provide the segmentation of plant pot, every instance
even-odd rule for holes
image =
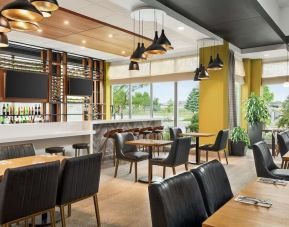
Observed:
[[[251,148],[254,144],[259,142],[262,141],[262,131],[264,127],[264,123],[260,122],[255,122],[257,123],[249,124],[248,131],[248,133],[250,141],[250,146]]]
[[[234,143],[234,142],[230,140],[229,142],[230,146],[230,155],[235,156],[246,156],[247,148],[246,144],[244,142],[240,141],[236,143]]]

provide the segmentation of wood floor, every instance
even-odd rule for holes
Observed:
[[[114,169],[112,166],[112,161],[108,160],[103,163],[101,176],[100,189],[98,197],[99,199],[100,213],[102,226],[113,227],[122,227],[126,226],[131,227],[151,227],[151,221],[147,185],[140,183],[134,183],[134,171],[132,174],[128,174],[129,170],[129,163],[122,163],[119,167],[118,178],[113,178]],[[229,165],[224,165],[228,174],[234,194],[236,194],[244,185],[253,180],[256,179],[255,169],[252,151],[249,150],[246,157],[229,157]],[[83,227],[96,226],[96,220],[94,212],[93,200],[89,199],[73,205],[72,210],[72,216],[67,219],[67,226],[78,227]],[[145,161],[139,164],[139,176],[147,175],[147,162]],[[154,167],[154,175],[162,176],[162,167]],[[176,168],[178,174],[186,170],[184,165]],[[172,170],[167,168],[167,176],[172,176]],[[217,158],[217,154],[211,154],[210,159]],[[195,156],[191,155],[193,161]],[[225,159],[223,157],[223,163],[225,163]],[[196,166],[190,166],[191,169]],[[203,155],[202,160],[205,159]],[[59,223],[57,226],[61,226]]]

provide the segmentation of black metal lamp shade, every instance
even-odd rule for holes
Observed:
[[[9,45],[9,43],[7,35],[4,33],[0,33],[0,47],[8,47]]]
[[[167,50],[172,50],[174,49],[167,37],[166,37],[164,29],[162,29],[161,36],[158,38],[157,43],[158,44],[160,45]]]
[[[11,20],[21,21],[28,22],[38,22],[42,20],[43,20],[43,16],[41,12],[33,5],[27,0],[16,0],[6,5],[2,8],[1,14],[5,17]]]
[[[139,42],[135,51],[134,51],[130,58],[131,61],[136,62],[141,62],[147,59],[144,56],[144,50]]]
[[[215,60],[216,64],[217,64],[222,67],[224,66],[224,64],[219,55],[218,53]]]
[[[199,76],[199,71],[200,73],[199,68],[196,68],[195,72],[194,81],[200,81]]]
[[[200,70],[198,78],[201,80],[209,79],[209,75],[205,67],[204,65],[203,67],[202,63],[199,68]]]
[[[31,31],[37,31],[39,29],[39,25],[35,22],[31,22],[15,21],[11,20],[10,22],[9,20],[9,23],[12,29],[18,31],[22,31],[26,32]]]
[[[59,8],[59,4],[58,4],[57,0],[31,0],[31,2],[39,11],[43,11],[48,12],[55,11]]]
[[[152,43],[149,47],[148,46],[145,52],[145,54],[152,55],[159,55],[166,54],[166,49],[157,43],[158,39],[158,33],[156,30],[154,39]]]
[[[4,33],[5,32],[10,32],[11,30],[10,25],[8,21],[4,16],[0,15],[0,32]]]
[[[139,66],[138,62],[131,61],[129,66],[129,70],[132,71],[138,71],[139,70]]]

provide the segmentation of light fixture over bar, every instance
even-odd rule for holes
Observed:
[[[59,8],[59,4],[58,4],[57,0],[31,0],[31,3],[40,11],[50,12],[55,11]]]

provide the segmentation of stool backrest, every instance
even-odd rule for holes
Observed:
[[[125,158],[125,154],[129,152],[135,152],[137,151],[137,147],[133,145],[129,145],[125,144],[126,141],[130,141],[135,140],[133,133],[129,132],[125,133],[116,133],[114,138],[115,140],[115,145],[116,157],[121,159]]]
[[[172,141],[174,141],[181,136],[179,135],[182,134],[182,129],[178,127],[171,127],[173,128],[169,128],[170,136],[170,140]]]

